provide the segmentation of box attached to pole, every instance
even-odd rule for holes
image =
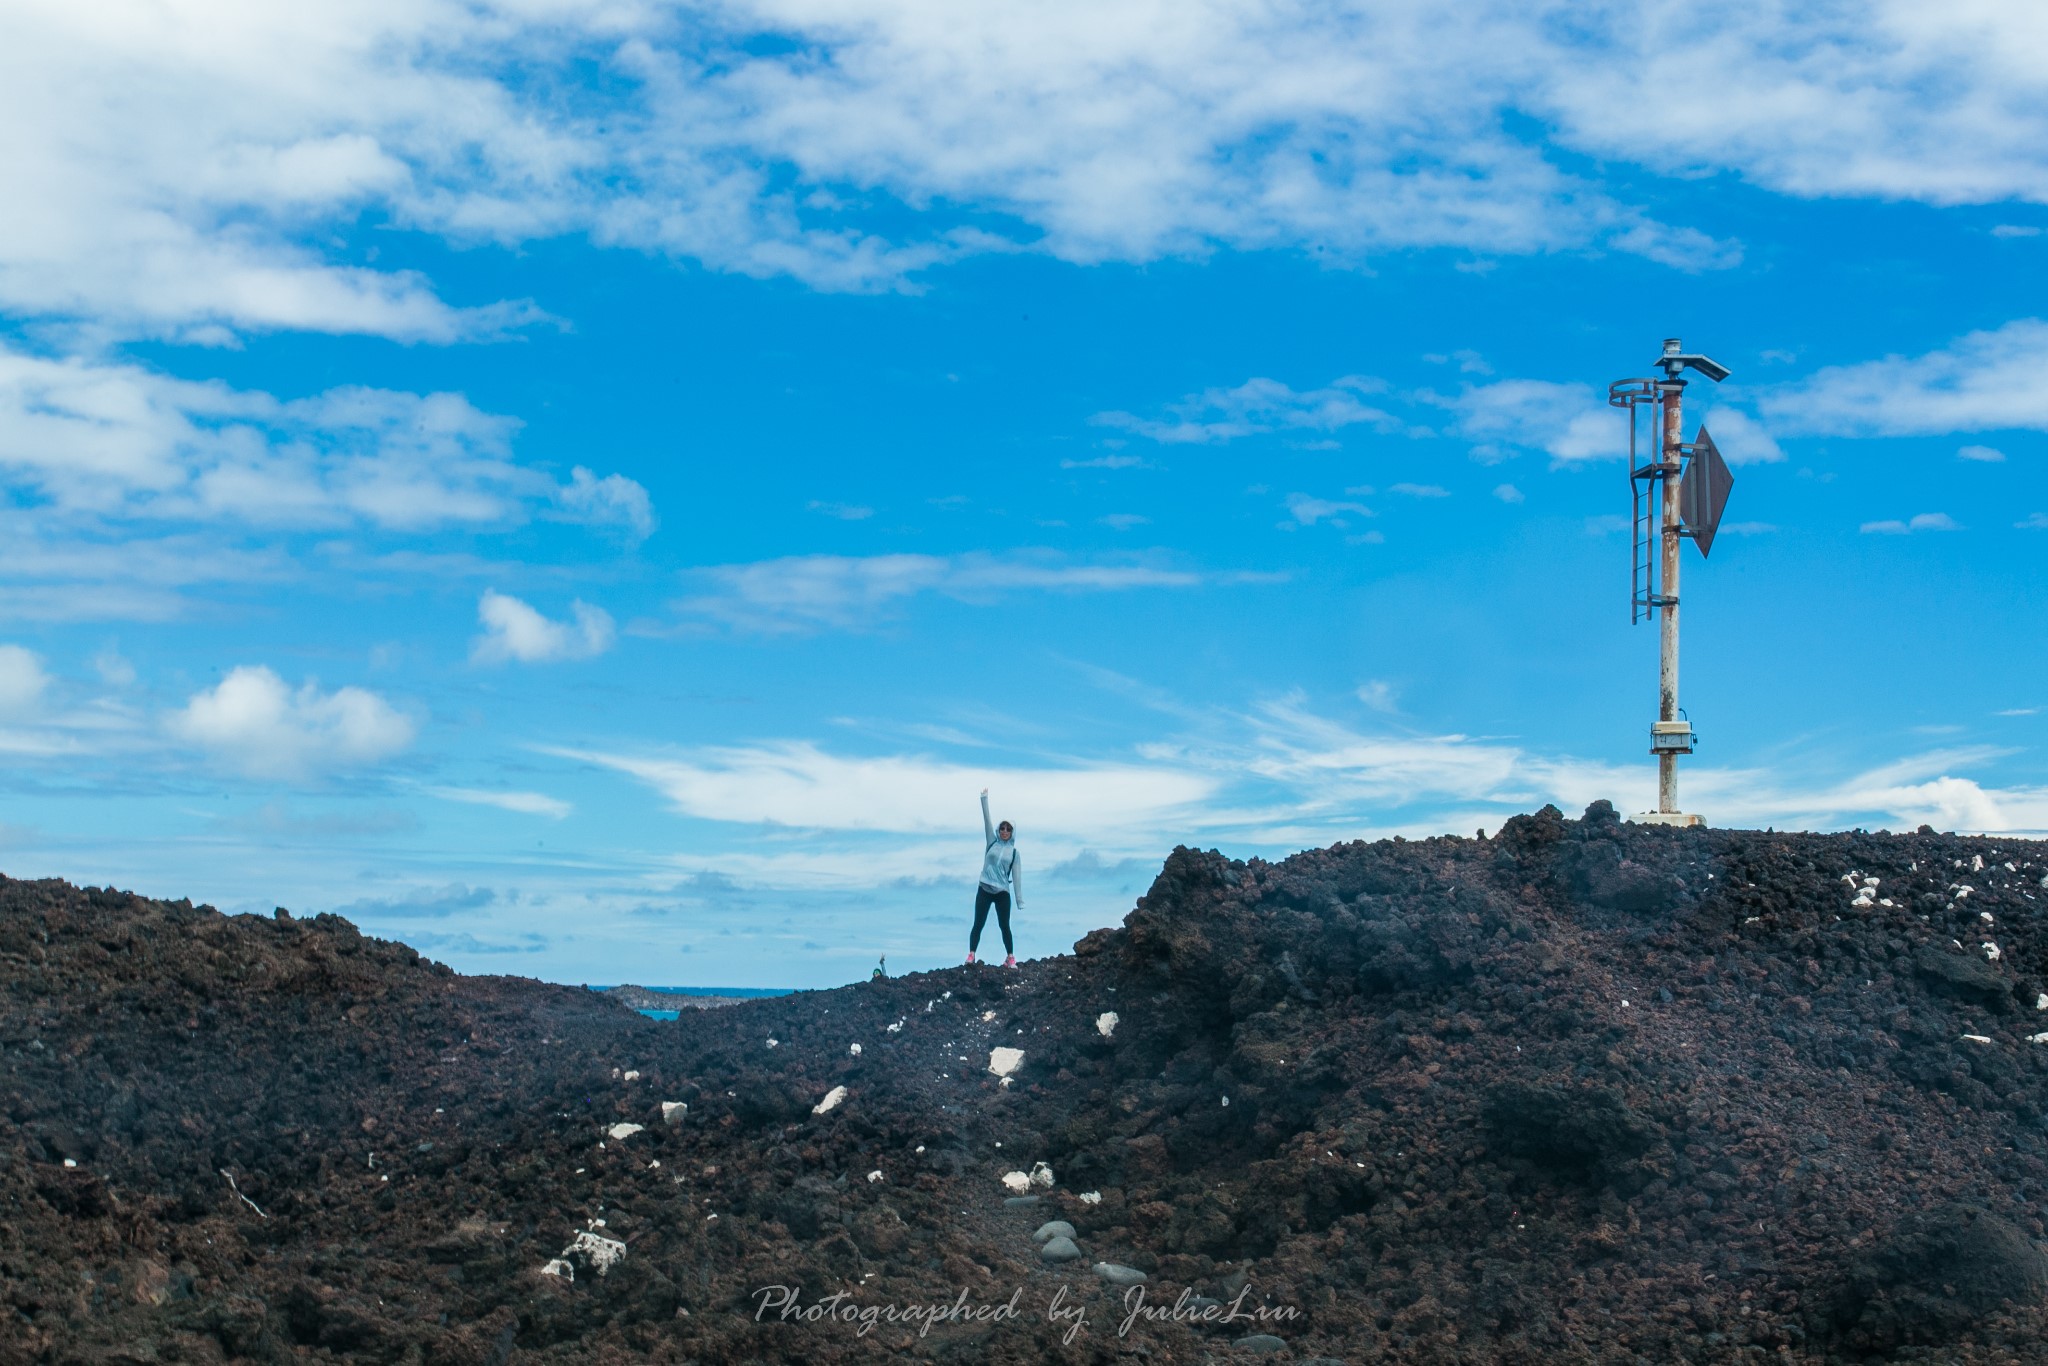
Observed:
[[[1654,722],[1651,729],[1651,754],[1677,753],[1690,754],[1694,748],[1693,733],[1689,721]]]

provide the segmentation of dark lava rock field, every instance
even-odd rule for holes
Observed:
[[[2048,1270],[2039,1202],[2048,1191],[2048,851],[2014,839],[1634,828],[1599,803],[1575,822],[1548,808],[1487,838],[1344,844],[1270,864],[1178,849],[1124,923],[1016,971],[966,967],[647,1020],[603,993],[454,973],[332,917],[262,919],[60,883],[0,881],[0,1362],[811,1363],[921,1359],[967,1362],[2048,1362]],[[1046,1261],[1034,1232],[1067,1222],[1078,1259]]]

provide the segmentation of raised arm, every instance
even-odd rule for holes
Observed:
[[[982,789],[980,796],[981,810],[984,822],[985,844],[994,844],[996,837],[995,831],[990,817],[988,795],[987,789]]]

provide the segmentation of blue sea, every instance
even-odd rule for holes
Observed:
[[[793,989],[689,986],[658,986],[644,988],[649,991],[664,994],[688,996],[710,996],[740,998],[762,998],[793,994]],[[672,1021],[679,1018],[680,1010],[650,1009],[638,1011],[649,1018]]]

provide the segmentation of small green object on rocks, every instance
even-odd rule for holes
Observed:
[[[1034,1207],[1040,1203],[1040,1197],[1035,1195],[1007,1197],[1003,1203],[1006,1208],[1027,1208]]]
[[[1233,1345],[1236,1350],[1260,1353],[1268,1353],[1285,1350],[1287,1344],[1285,1340],[1277,1336],[1269,1334],[1253,1334],[1237,1341]]]
[[[1033,1235],[1034,1240],[1041,1243],[1055,1237],[1064,1237],[1070,1239],[1076,1238],[1076,1229],[1067,1221],[1055,1220],[1042,1224]]]
[[[1071,1238],[1057,1235],[1044,1244],[1040,1253],[1042,1260],[1049,1262],[1068,1262],[1076,1260],[1082,1256],[1082,1252]]]
[[[1124,1265],[1104,1262],[1097,1262],[1092,1269],[1103,1279],[1113,1284],[1121,1286],[1141,1285],[1148,1281],[1147,1274],[1138,1269]]]

